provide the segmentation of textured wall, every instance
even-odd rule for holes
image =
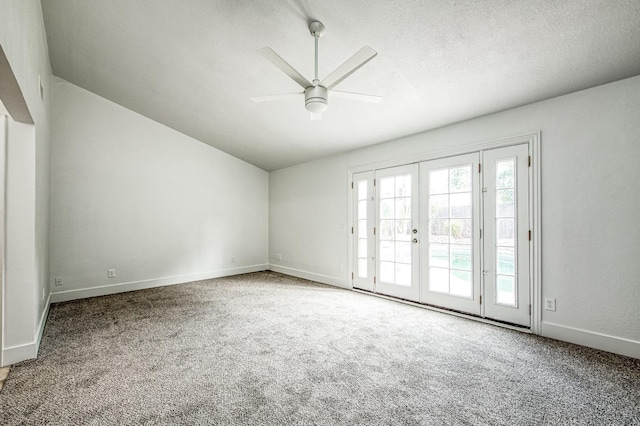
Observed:
[[[51,264],[52,278],[62,277],[64,285],[51,287],[54,294],[67,293],[53,300],[60,300],[167,283],[183,282],[208,276],[237,273],[257,265],[263,270],[267,259],[268,174],[264,171],[164,126],[56,77],[54,85],[52,140],[52,208],[51,223],[52,255]],[[108,269],[116,269],[116,278],[107,277]]]
[[[346,154],[276,171],[270,174],[270,263],[303,271],[329,283],[349,286],[349,270],[340,270],[340,264],[348,264],[348,235],[343,226],[348,223],[348,197],[347,176],[350,167],[533,132],[541,130],[542,280],[542,296],[557,298],[557,312],[542,311],[542,332],[569,340],[581,334],[583,344],[600,344],[587,341],[592,338],[628,345],[640,358],[640,292],[638,288],[640,245],[637,241],[640,230],[640,185],[640,171],[636,163],[640,155],[640,120],[640,76],[472,120]],[[602,343],[604,349],[617,349]],[[280,261],[276,257],[279,252],[284,258]]]

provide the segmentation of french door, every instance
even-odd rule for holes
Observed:
[[[485,302],[484,307],[484,317],[526,326],[530,326],[530,274],[529,255],[530,247],[528,161],[528,147],[523,145],[483,151],[483,163],[485,170],[483,175],[484,217],[483,253],[484,257],[483,268]]]
[[[530,327],[529,230],[529,197],[528,144],[523,144],[367,172],[353,175],[354,235],[354,262],[353,287],[496,320]]]
[[[481,315],[480,242],[480,198],[478,165],[480,161],[480,153],[475,153],[420,163],[421,187],[421,227],[425,234],[421,242],[421,285],[422,293],[421,302],[477,315]]]
[[[418,263],[419,259],[417,227],[418,219],[417,199],[418,191],[418,168],[417,164],[389,168],[376,171],[375,175],[377,210],[377,219],[375,231],[377,246],[375,292],[414,301],[419,299],[419,287],[418,283],[419,271]]]
[[[375,214],[374,177],[374,172],[365,172],[353,174],[352,190],[353,196],[354,214],[352,232],[354,239],[354,271],[352,275],[353,287],[369,291],[374,291],[375,264],[375,237],[374,232],[376,215]]]

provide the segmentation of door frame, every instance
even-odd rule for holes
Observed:
[[[541,167],[540,148],[541,131],[516,136],[474,143],[464,144],[449,149],[435,150],[358,166],[349,167],[347,175],[347,188],[351,187],[352,178],[354,173],[364,172],[379,169],[399,166],[491,149],[523,144],[527,144],[531,161],[529,169],[529,201],[531,207],[529,211],[529,222],[532,234],[529,257],[530,271],[530,282],[529,289],[532,308],[531,313],[531,329],[521,329],[536,334],[541,334],[541,315],[542,311],[541,292],[542,285],[541,276],[541,205],[540,201],[541,179],[540,173]],[[353,260],[354,247],[352,234],[348,231],[346,236],[348,251],[349,276],[354,269]],[[348,212],[347,223],[353,227],[353,199],[350,189],[348,195]],[[451,314],[474,318],[466,315],[451,312]],[[348,281],[353,290],[352,280],[349,277]],[[419,305],[426,308],[431,309],[428,305]]]

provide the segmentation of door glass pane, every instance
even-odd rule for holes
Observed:
[[[396,209],[395,210],[395,217],[399,219],[411,219],[411,198],[404,197],[402,198],[397,198],[395,205]]]
[[[453,269],[468,271],[472,271],[472,261],[471,246],[467,245],[453,245],[453,243],[450,247],[450,253],[451,263],[447,266]]]
[[[496,220],[496,234],[497,242],[498,246],[514,246],[515,242],[515,221],[512,217],[507,219],[503,218]]]
[[[444,195],[431,195],[429,199],[430,211],[430,218],[447,218],[449,210],[449,198],[446,194]]]
[[[358,218],[361,219],[366,219],[367,215],[367,202],[366,200],[362,200],[358,202]]]
[[[430,226],[429,245],[429,290],[465,298],[473,298],[473,255],[472,244],[473,240],[472,175],[472,164],[467,164],[444,169],[429,171],[429,222]]]
[[[393,241],[380,241],[380,259],[383,261],[389,261],[393,262],[395,259],[395,246]]]
[[[513,247],[498,247],[497,250],[497,270],[496,268],[498,274],[506,274],[515,275],[515,253]]]
[[[395,181],[394,177],[380,178],[380,195],[379,193],[380,198],[393,198],[395,191]]]
[[[396,176],[395,181],[395,197],[411,197],[411,175],[404,175],[402,176]]]
[[[361,258],[366,258],[367,256],[367,240],[362,238],[358,240],[358,257]]]
[[[412,239],[411,234],[411,220],[395,220],[396,228],[396,232],[395,239],[402,241],[409,241]]]
[[[380,201],[380,217],[383,219],[393,219],[395,215],[394,204],[394,200],[392,199],[383,199],[381,200]]]
[[[500,160],[496,161],[496,185],[497,189],[514,188],[515,163],[514,159],[510,159],[506,160]]]
[[[395,283],[399,285],[410,287],[411,285],[411,264],[407,264],[397,263],[396,266],[396,278]]]
[[[380,261],[380,279],[385,282],[393,283],[395,281],[394,262]]]
[[[361,278],[367,278],[367,259],[358,258],[358,276]]]
[[[431,171],[429,175],[429,194],[447,194],[449,191],[449,169],[442,169],[444,170]]]
[[[451,193],[458,192],[470,192],[471,188],[471,167],[467,166],[460,166],[462,167],[450,168],[450,180],[449,187]]]
[[[503,189],[501,190],[497,190],[496,217],[514,217],[514,189]]]
[[[450,198],[451,208],[450,213],[450,217],[455,218],[472,218],[471,192],[465,192],[463,193],[450,194]]]
[[[368,191],[367,189],[368,185],[367,186],[368,182],[365,180],[363,180],[358,182],[358,199],[361,200],[366,200]]]
[[[383,240],[393,240],[394,238],[395,231],[394,230],[395,221],[391,220],[381,220],[380,223],[380,238]]]
[[[516,168],[516,162],[515,158],[497,160],[495,164],[496,170],[496,203],[495,207],[496,225],[495,267],[496,273],[495,291],[496,295],[496,303],[512,307],[517,307],[516,281],[517,277],[516,262],[516,239],[517,219],[515,214],[517,201],[515,192],[516,184],[515,176]]]
[[[367,236],[367,220],[365,219],[363,220],[359,220],[358,223],[358,236],[362,238],[365,238],[363,237]]]
[[[429,270],[429,290],[431,291],[443,293],[449,293],[449,269],[442,268],[430,267]]]
[[[449,243],[449,219],[436,219],[434,220],[430,220],[430,241],[437,243]]]
[[[511,276],[497,275],[497,284],[496,301],[498,304],[510,306],[516,306],[515,276]]]
[[[395,251],[396,257],[395,261],[400,263],[411,264],[411,242],[396,242],[395,245],[396,250]]]
[[[450,270],[450,294],[453,295],[466,298],[472,298],[473,293],[472,282],[472,276],[471,272],[455,270]]]
[[[429,257],[430,255],[429,265],[437,267],[449,268],[449,244],[429,244]]]
[[[460,244],[464,244],[471,245],[472,231],[472,219],[452,219],[450,222],[450,237],[452,243]]]

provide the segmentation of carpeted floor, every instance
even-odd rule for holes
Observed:
[[[88,425],[115,424],[369,424],[489,424],[579,424],[618,425],[640,424],[640,361],[521,333],[354,292],[342,290],[270,272],[263,272],[52,305],[38,359],[13,366],[0,397],[0,425],[35,424]]]

